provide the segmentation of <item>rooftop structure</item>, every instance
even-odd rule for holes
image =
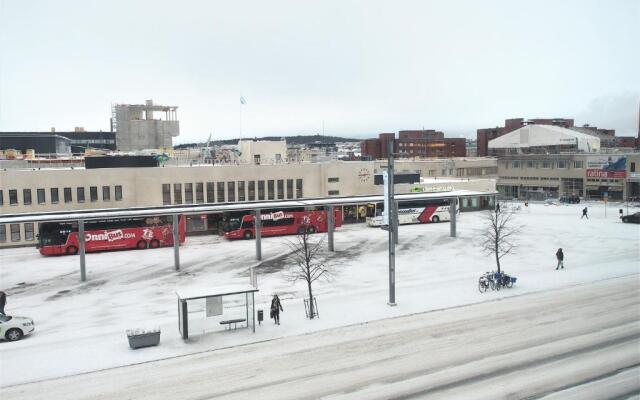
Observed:
[[[173,148],[172,138],[179,136],[179,122],[177,118],[177,106],[154,105],[152,100],[147,100],[145,104],[117,104],[112,107],[112,130],[116,132],[116,148],[121,151],[134,151],[148,149],[156,149]],[[164,119],[157,116],[164,113]]]

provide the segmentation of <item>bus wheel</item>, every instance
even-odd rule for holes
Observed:
[[[147,248],[147,244],[146,241],[142,240],[141,240],[136,244],[136,248],[142,250]]]
[[[246,240],[248,240],[252,238],[253,236],[251,232],[252,231],[245,231],[244,235],[243,233],[243,238]]]
[[[149,247],[152,248],[158,248],[160,247],[160,243],[157,239],[153,239],[149,244]]]
[[[307,231],[310,234],[312,234],[316,232],[316,230],[314,226],[310,226]]]
[[[75,246],[72,245],[66,248],[66,254],[70,255],[74,255],[77,254],[78,250],[79,249]]]
[[[438,216],[437,215],[432,217],[432,222],[436,223],[440,221],[438,220],[440,220]]]

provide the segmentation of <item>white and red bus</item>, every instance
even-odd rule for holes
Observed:
[[[160,216],[156,217],[124,218],[105,220],[85,221],[85,252],[93,252],[113,250],[155,248],[173,245],[173,235],[171,217]],[[38,245],[39,250],[42,255],[70,255],[77,254],[79,249],[78,232],[78,225],[75,220],[70,222],[48,222],[39,224]],[[179,242],[184,244],[185,236],[185,219],[182,215],[179,220]]]
[[[399,224],[406,224],[433,223],[450,220],[449,200],[418,200],[414,201],[400,202],[398,206],[398,220]],[[383,219],[384,203],[377,203],[373,204],[368,204],[366,221],[369,226],[378,227],[383,225]],[[459,213],[459,207],[456,207],[457,212]]]
[[[306,229],[308,233],[327,232],[328,228],[326,211],[284,211],[265,212],[261,213],[261,236],[276,236],[303,233]],[[240,218],[230,220],[230,226],[225,233],[226,239],[250,239],[255,237],[254,215],[245,215]],[[334,228],[342,226],[342,212],[336,209],[334,212],[335,218]]]

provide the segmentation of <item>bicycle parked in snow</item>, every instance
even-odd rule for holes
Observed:
[[[478,285],[479,291],[482,293],[486,292],[489,288],[492,290],[499,290],[504,287],[507,288],[511,288],[515,282],[516,282],[517,278],[501,272],[497,272],[491,271],[492,272],[487,272],[479,278]]]

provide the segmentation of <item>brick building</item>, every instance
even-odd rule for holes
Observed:
[[[368,139],[361,141],[361,154],[364,159],[375,159],[386,158],[388,151],[388,141],[394,139],[394,153],[400,153],[407,157],[437,158],[444,157],[466,157],[466,142],[464,138],[445,138],[443,132],[434,130],[405,130],[398,132],[398,139],[394,133],[380,133],[377,139]]]

